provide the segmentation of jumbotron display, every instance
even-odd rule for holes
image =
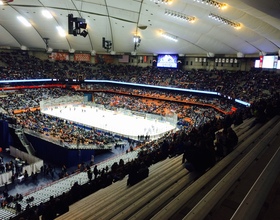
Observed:
[[[280,69],[280,63],[278,59],[278,56],[276,55],[269,55],[265,56],[260,56],[260,59],[259,60],[255,60],[255,68],[272,69]]]
[[[178,55],[176,54],[161,54],[157,56],[157,67],[176,68],[178,67]]]

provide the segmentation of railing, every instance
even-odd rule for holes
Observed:
[[[39,138],[59,146],[71,149],[110,149],[114,146],[110,145],[107,145],[99,146],[91,144],[86,145],[81,143],[78,145],[74,143],[65,142],[61,142],[60,140],[56,138],[51,136],[47,136],[38,132],[26,128],[25,127],[24,132],[28,134]]]
[[[23,146],[24,146],[29,154],[34,155],[35,153],[35,151],[32,145],[31,144],[27,139],[23,132],[23,129],[21,128],[17,128],[15,133],[18,137]]]
[[[29,154],[35,155],[35,149],[34,149],[32,144],[26,137],[23,131],[22,136],[22,137],[24,141],[26,144],[26,148]]]

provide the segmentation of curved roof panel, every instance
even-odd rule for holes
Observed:
[[[167,53],[190,54],[206,54],[210,52],[216,54],[236,54],[240,52],[244,54],[257,54],[262,51],[266,53],[278,53],[280,46],[280,6],[278,0],[238,0],[232,1],[226,0],[221,2],[212,0],[172,0],[171,4],[161,3],[169,0],[78,0],[51,1],[45,0],[16,0],[0,6],[0,45],[3,49],[7,47],[16,48],[23,46],[29,49],[45,51],[46,45],[44,38],[48,38],[48,46],[54,50],[65,51],[72,49],[76,51],[104,53],[109,52],[102,47],[102,38],[112,42],[111,50],[117,53],[129,53],[134,51],[133,35],[141,36],[141,43],[136,49],[139,54]],[[68,17],[70,13],[75,17],[82,18],[87,22],[87,37],[68,35]],[[220,20],[239,23],[241,28],[237,29],[213,19],[209,18],[209,13],[218,16]],[[28,28],[19,22],[17,16],[23,16],[32,26]],[[171,15],[193,17],[195,21],[191,23],[185,20],[177,19]],[[42,10],[47,10],[54,16],[48,20],[42,14]],[[177,42],[171,41],[161,36],[163,32],[177,39]],[[222,10],[210,5],[220,3],[227,4],[226,8]],[[57,30],[58,25],[65,31],[66,36],[60,37]]]

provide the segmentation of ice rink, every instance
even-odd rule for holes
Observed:
[[[149,135],[152,140],[159,138],[167,132],[176,128],[164,119],[160,121],[158,120],[146,119],[143,117],[134,115],[132,116],[126,115],[122,113],[109,110],[100,109],[96,107],[77,105],[79,106],[68,105],[64,105],[59,107],[42,110],[42,113],[50,115],[80,124],[84,125],[87,127],[93,127],[119,135],[131,138],[137,140],[139,135]]]

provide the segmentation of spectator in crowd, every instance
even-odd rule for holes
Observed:
[[[122,161],[114,163],[111,168],[98,170],[96,164],[93,170],[94,179],[92,180],[91,168],[86,167],[89,181],[88,186],[81,186],[76,182],[68,193],[71,202],[75,202],[85,195],[107,186],[129,174],[147,167],[177,153],[183,153],[182,161],[190,171],[194,170],[201,174],[211,168],[214,164],[232,151],[238,142],[238,138],[232,128],[232,124],[239,125],[244,119],[254,115],[256,119],[252,126],[258,123],[264,123],[270,118],[279,113],[279,88],[280,76],[267,73],[260,74],[255,72],[216,70],[207,71],[203,70],[197,70],[187,71],[181,70],[159,69],[150,67],[107,65],[77,64],[73,62],[56,62],[42,61],[37,58],[19,52],[11,53],[0,52],[0,60],[8,66],[0,68],[0,75],[2,79],[26,79],[52,77],[61,79],[67,77],[76,77],[81,73],[88,79],[103,79],[182,88],[215,91],[221,93],[223,97],[219,98],[213,98],[172,92],[130,88],[105,84],[80,85],[89,87],[94,91],[95,103],[103,105],[106,109],[127,108],[134,111],[154,113],[161,115],[169,114],[168,109],[177,114],[179,118],[178,131],[166,133],[161,139],[154,141],[149,138],[143,144],[137,158],[126,163]],[[38,110],[33,111],[29,109],[39,107],[40,101],[63,96],[73,96],[78,92],[60,88],[26,89],[10,93],[0,99],[1,106],[5,111],[4,115],[11,117],[19,125],[25,129],[29,129],[36,132],[57,137],[65,143],[69,142],[77,144],[77,140],[81,140],[80,145],[88,139],[92,139],[94,144],[114,143],[114,138],[101,134],[97,134],[95,130],[88,132],[83,129],[77,128],[61,119],[41,114]],[[55,205],[62,201],[66,201],[66,197],[57,200],[51,197],[50,201],[40,207],[40,211],[46,217],[53,217],[48,215],[50,210],[55,209]],[[251,107],[245,108],[239,108],[236,112],[232,110],[235,97],[251,103]],[[53,174],[53,169],[50,165],[42,168],[45,175]],[[14,197],[10,197],[7,191],[4,191],[5,203],[14,201]],[[17,116],[14,111],[20,109],[27,110]],[[12,163],[7,163],[4,168],[8,170],[12,169]],[[146,135],[140,134],[138,139],[145,140]],[[227,99],[228,95],[234,99]],[[80,67],[78,72],[76,64]],[[157,101],[151,101],[151,97]],[[15,210],[21,211],[21,207]],[[48,131],[43,131],[47,127]],[[219,130],[222,132],[214,133]]]

